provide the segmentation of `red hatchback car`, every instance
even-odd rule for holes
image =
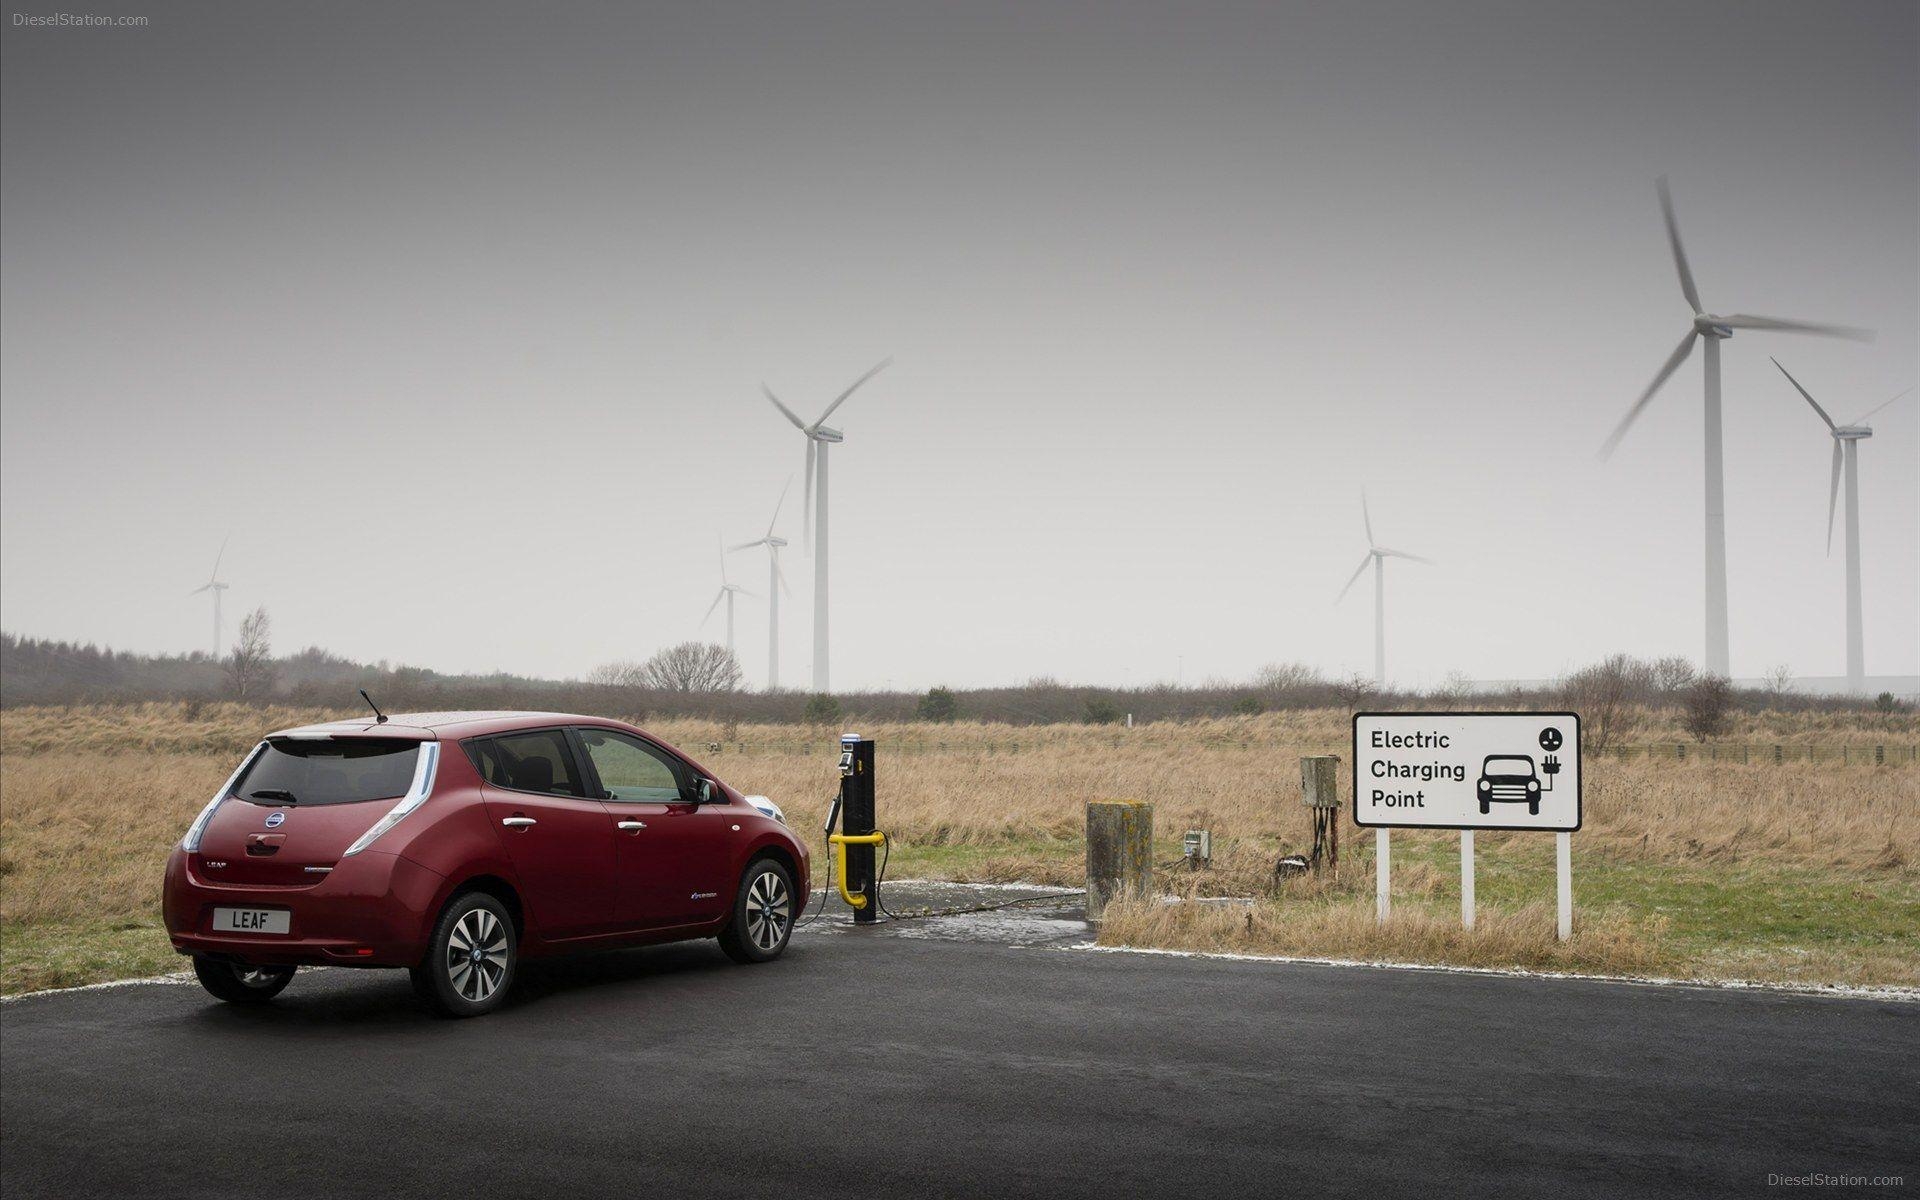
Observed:
[[[299,965],[407,967],[418,992],[450,1015],[480,1015],[503,1002],[521,957],[713,936],[738,963],[765,962],[782,953],[809,888],[809,852],[771,800],[740,795],[689,758],[640,730],[613,720],[555,714],[454,712],[322,724],[272,733],[253,750],[199,815],[168,862],[163,916],[175,950],[190,955],[206,989],[226,1002],[264,1002],[285,987]]]

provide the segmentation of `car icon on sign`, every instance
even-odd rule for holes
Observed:
[[[1541,787],[1533,758],[1527,756],[1494,755],[1485,758],[1482,773],[1476,785],[1480,812],[1484,815],[1490,813],[1491,803],[1527,803],[1529,815],[1539,815]]]

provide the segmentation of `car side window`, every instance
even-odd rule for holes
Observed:
[[[685,799],[695,785],[694,774],[684,763],[640,739],[611,730],[584,726],[577,731],[608,798],[628,802],[677,803]]]
[[[587,794],[580,771],[563,730],[549,729],[497,735],[479,751],[479,769],[488,783],[518,791],[585,798]]]

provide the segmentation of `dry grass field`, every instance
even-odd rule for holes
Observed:
[[[1563,946],[1552,939],[1551,838],[1483,833],[1478,857],[1480,918],[1472,935],[1457,927],[1457,839],[1448,833],[1395,833],[1395,920],[1382,930],[1373,923],[1370,839],[1345,823],[1339,879],[1276,881],[1274,858],[1306,847],[1310,828],[1299,798],[1298,757],[1346,751],[1350,720],[1343,711],[1315,710],[1179,724],[1018,727],[969,724],[860,727],[877,741],[880,824],[894,838],[890,875],[1077,885],[1081,877],[1083,803],[1115,796],[1153,801],[1163,860],[1174,860],[1185,828],[1214,830],[1215,868],[1163,872],[1168,894],[1252,896],[1250,909],[1146,903],[1115,914],[1101,938],[1144,945],[1752,979],[1920,985],[1920,773],[1907,756],[1920,734],[1914,715],[1765,713],[1737,720],[1726,743],[1890,748],[1888,766],[1856,753],[1847,764],[1626,757],[1588,760],[1585,829],[1575,836],[1576,937]],[[121,706],[0,712],[0,987],[8,992],[180,968],[157,923],[158,885],[165,854],[247,746],[270,729],[346,714],[220,705]],[[836,730],[675,721],[653,727],[739,788],[772,796],[813,840],[835,787]],[[1636,741],[1669,745],[1686,741],[1672,713],[1648,713]]]

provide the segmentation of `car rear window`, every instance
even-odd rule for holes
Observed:
[[[235,786],[233,795],[263,803],[291,803],[305,807],[398,798],[407,793],[415,771],[419,742],[410,740],[356,738],[320,741],[285,739],[271,740]]]

